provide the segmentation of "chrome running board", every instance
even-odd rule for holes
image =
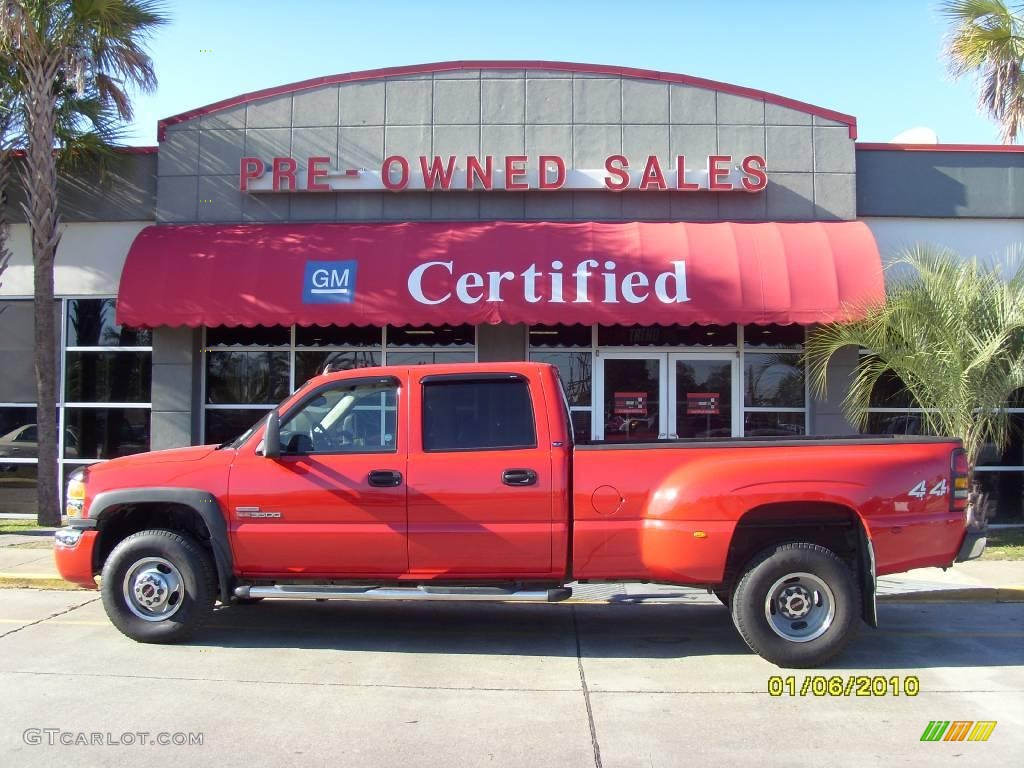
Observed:
[[[407,587],[373,587],[318,585],[305,585],[241,586],[235,588],[234,596],[241,599],[258,598],[296,599],[396,600],[499,601],[532,602],[558,602],[569,598],[573,591],[569,588],[558,588],[546,590],[518,591],[492,587],[437,587],[429,586]]]

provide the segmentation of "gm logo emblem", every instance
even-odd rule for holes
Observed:
[[[357,265],[357,261],[311,261],[306,263],[303,286],[303,303],[311,304],[328,303],[353,303],[355,294]]]

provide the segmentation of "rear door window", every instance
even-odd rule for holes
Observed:
[[[475,380],[429,381],[423,383],[423,450],[430,451],[497,450],[535,448],[537,444],[533,410],[527,381],[520,379],[501,379],[497,380]]]

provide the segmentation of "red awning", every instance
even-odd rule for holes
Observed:
[[[121,277],[117,321],[132,326],[338,325],[527,323],[638,324],[818,323],[859,317],[866,305],[884,300],[882,268],[874,237],[861,222],[795,223],[673,223],[426,222],[391,224],[312,224],[168,225],[147,227],[134,240]]]

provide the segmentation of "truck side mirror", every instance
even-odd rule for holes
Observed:
[[[267,458],[279,458],[280,454],[280,418],[277,410],[273,409],[267,417],[265,432],[263,438],[263,456]]]

